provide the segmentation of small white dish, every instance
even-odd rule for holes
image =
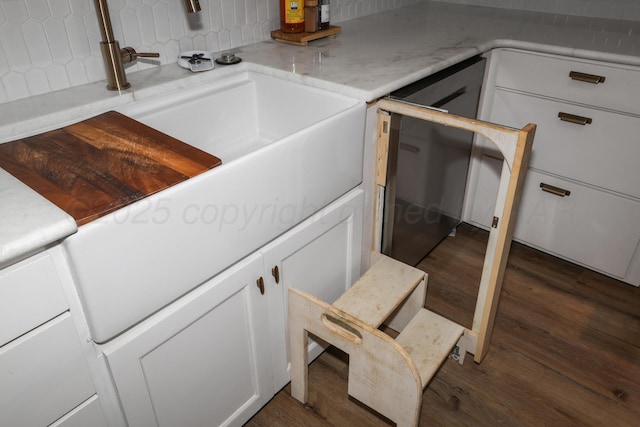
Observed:
[[[187,51],[179,54],[177,62],[179,66],[190,70],[193,72],[207,71],[214,68],[214,61],[209,52],[201,51]]]

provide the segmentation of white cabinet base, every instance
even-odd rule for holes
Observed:
[[[640,286],[640,227],[639,170],[635,165],[638,154],[637,134],[640,130],[640,110],[637,106],[640,68],[565,58],[553,55],[500,49],[490,52],[491,62],[481,102],[480,119],[518,128],[529,121],[538,126],[514,234],[515,240],[636,286]],[[478,137],[473,151],[465,204],[464,220],[487,229],[491,223],[499,173],[501,165],[482,138]],[[587,73],[606,77],[606,81],[596,84],[571,79],[570,72]],[[564,197],[541,191],[541,184],[567,190],[572,194]],[[560,121],[561,113],[573,114],[588,119],[583,126],[578,116],[575,122]],[[531,69],[540,70],[534,74],[522,72]]]
[[[106,357],[129,427],[168,426],[205,427],[223,425],[242,425],[270,399],[289,379],[286,339],[286,289],[293,283],[324,299],[333,300],[343,293],[360,275],[363,196],[362,190],[353,190],[306,220],[268,245],[207,282],[100,348]],[[323,347],[318,347],[313,354],[318,355]]]
[[[0,426],[44,426],[59,418],[96,393],[83,354],[71,315],[67,312],[0,348]]]
[[[265,270],[268,278],[267,291],[269,298],[274,384],[276,393],[290,381],[289,344],[287,324],[288,314],[287,302],[289,286],[294,286],[330,304],[343,294],[360,276],[363,204],[364,196],[363,190],[353,190],[285,235],[260,250],[264,255]],[[309,339],[309,361],[314,360],[326,347],[325,343]],[[272,272],[277,266],[279,274],[279,283],[276,283]]]
[[[640,240],[640,229],[637,225],[637,220],[640,216],[640,203],[631,199],[618,197],[607,192],[530,169],[527,173],[514,233],[515,240],[545,251],[578,264],[585,266],[621,280],[630,277],[631,265]],[[487,228],[491,222],[493,209],[493,199],[487,195],[489,189],[496,191],[502,162],[484,155],[482,168],[478,176],[476,200],[471,213],[471,223]],[[569,191],[569,196],[563,197],[546,192],[541,189],[540,184],[546,184]]]
[[[241,425],[271,398],[273,389],[270,371],[271,366],[266,299],[255,284],[262,273],[262,258],[254,255],[209,281],[197,290],[123,335],[104,350],[130,427],[165,426],[186,426]]]

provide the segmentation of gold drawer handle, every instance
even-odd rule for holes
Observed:
[[[565,197],[570,195],[572,193],[568,190],[557,187],[544,183],[540,183],[540,188],[544,191],[561,197]]]
[[[568,76],[573,80],[594,84],[603,83],[605,82],[605,77],[596,75],[579,72],[575,71],[571,71]]]
[[[563,121],[581,125],[591,124],[592,123],[592,119],[587,117],[580,116],[562,112],[558,112],[558,117]]]

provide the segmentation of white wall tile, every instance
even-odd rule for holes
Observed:
[[[64,21],[68,36],[72,53],[74,57],[83,58],[88,58],[92,54],[88,36],[84,22],[83,16],[74,15],[70,15]],[[98,36],[97,40],[99,40]]]
[[[85,0],[69,0],[71,8],[71,13],[78,15],[84,15],[90,13],[92,13],[93,9],[93,2]],[[114,7],[117,2],[121,2],[121,0],[108,0],[109,7]],[[121,3],[119,7],[123,7]],[[52,0],[45,0],[50,2]]]
[[[88,83],[89,82],[87,73],[85,67],[84,62],[80,59],[72,59],[71,61],[65,64],[65,70],[67,74],[69,81],[69,86],[76,86]]]
[[[233,1],[235,16],[235,23],[236,27],[243,28],[247,23],[246,15],[245,6],[244,0],[235,0]]]
[[[216,33],[220,31],[223,27],[222,16],[222,9],[221,0],[211,0],[207,3],[208,9],[208,16],[210,33]]]
[[[43,2],[39,0],[25,0],[28,12],[30,18],[34,20],[43,21],[51,16],[51,12],[49,8],[49,4],[47,2]]]
[[[67,16],[71,13],[71,8],[69,0],[49,0],[50,11],[52,16],[59,19],[62,19]]]
[[[169,41],[171,37],[170,25],[168,13],[167,9],[165,4],[157,3],[152,6],[153,24],[154,26],[156,42],[165,43]]]
[[[221,7],[223,28],[226,30],[230,30],[235,27],[234,4],[234,0],[222,0]]]
[[[244,8],[245,14],[245,22],[248,27],[252,26],[258,22],[257,17],[257,4],[256,0],[245,0]],[[242,5],[242,2],[238,2],[238,5]]]
[[[58,90],[63,89],[69,87],[69,79],[65,68],[63,65],[53,64],[45,69],[49,88],[53,90]]]
[[[45,93],[49,91],[49,83],[45,73],[42,69],[38,68],[32,68],[25,73],[25,78],[29,92],[35,95]]]
[[[640,21],[640,5],[638,0],[440,0],[446,2],[480,6],[497,7],[535,11],[562,14],[568,14],[582,16]]]
[[[11,23],[0,28],[0,43],[6,53],[6,58],[12,72],[19,73],[25,73],[31,66],[31,61],[28,52],[27,46],[22,35],[21,26]]]
[[[140,35],[140,29],[138,22],[137,9],[130,7],[125,7],[119,11],[119,17],[122,24],[123,37],[121,38],[127,42],[120,45],[122,47],[127,46],[138,47],[142,42]]]
[[[22,97],[24,93],[30,93],[27,86],[26,77],[26,72],[17,72],[11,71],[2,77],[2,84],[7,96],[9,100],[18,98]]]
[[[63,22],[56,18],[50,18],[44,22],[44,30],[46,35],[46,39],[50,49],[54,62],[64,64],[71,60],[72,56],[70,46],[67,37],[67,33]]]
[[[3,50],[1,48],[1,44],[0,46],[0,77],[1,77],[11,71],[11,69]],[[0,31],[0,37],[2,37],[2,33]]]
[[[27,46],[30,59],[33,66],[40,67],[45,67],[54,63],[53,62],[46,35],[42,23],[32,20],[30,20],[21,25],[23,37]]]
[[[155,33],[154,22],[152,12],[152,8],[147,5],[139,5],[141,6],[137,9],[138,27],[140,31],[141,42],[146,46],[150,46],[156,42]]]
[[[21,0],[3,0],[1,4],[4,10],[6,17],[8,23],[16,24],[20,24],[26,22],[29,18],[29,17],[25,2]]]

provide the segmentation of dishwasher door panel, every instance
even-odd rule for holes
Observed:
[[[391,121],[392,127],[384,211],[382,253],[414,266],[459,224],[462,211],[473,133],[394,114]],[[484,59],[473,58],[463,64],[459,64],[452,70],[446,70],[393,93],[391,97],[421,105],[437,106],[454,114],[472,118],[476,116],[484,68]]]

